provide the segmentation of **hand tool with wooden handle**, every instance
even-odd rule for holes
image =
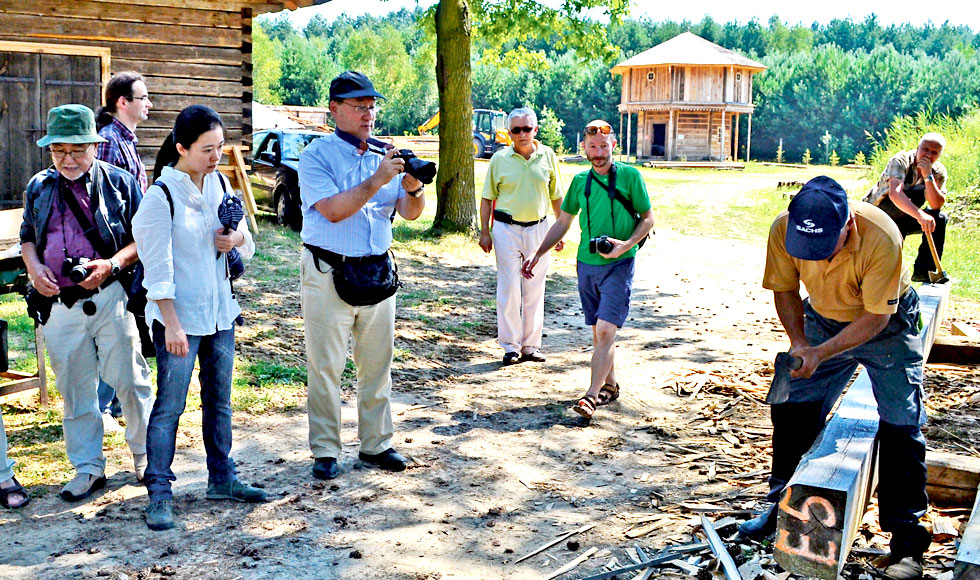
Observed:
[[[781,352],[776,355],[774,366],[774,374],[771,386],[765,400],[766,403],[772,405],[785,403],[789,397],[791,377],[789,371],[798,369],[802,366],[803,360],[786,352]]]
[[[929,271],[928,275],[931,283],[938,284],[949,282],[948,274],[943,270],[933,238],[931,233],[922,232],[927,241],[936,266],[936,271]]]

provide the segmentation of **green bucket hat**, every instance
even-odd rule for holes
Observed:
[[[47,126],[47,135],[36,142],[39,147],[44,147],[52,143],[81,144],[106,142],[106,140],[98,135],[95,126],[95,117],[93,111],[84,105],[70,104],[52,108],[48,113]]]

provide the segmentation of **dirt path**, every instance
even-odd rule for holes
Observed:
[[[612,548],[625,542],[617,513],[652,510],[652,506],[681,500],[695,488],[727,490],[728,484],[709,483],[695,471],[667,466],[661,439],[689,420],[677,409],[678,399],[661,386],[663,377],[711,365],[762,364],[774,350],[774,322],[766,296],[756,281],[764,258],[757,247],[661,233],[640,257],[631,319],[618,342],[617,365],[625,393],[619,403],[601,411],[589,427],[566,408],[584,389],[589,377],[590,341],[571,282],[561,279],[547,301],[546,363],[500,368],[493,332],[493,313],[478,306],[492,291],[493,270],[485,267],[453,271],[465,311],[441,314],[481,321],[472,335],[450,336],[412,319],[415,311],[438,314],[424,303],[404,310],[407,320],[399,320],[399,346],[423,355],[416,365],[410,360],[396,365],[396,446],[416,462],[406,474],[390,476],[357,464],[353,408],[346,409],[341,478],[326,484],[310,479],[305,414],[236,417],[234,451],[242,480],[260,482],[275,500],[257,507],[203,500],[206,475],[199,433],[182,428],[175,470],[179,526],[169,532],[149,532],[141,520],[146,497],[127,471],[110,474],[109,491],[80,505],[67,505],[52,493],[35,501],[26,513],[4,512],[0,521],[9,546],[0,559],[0,578],[120,577],[163,577],[154,571],[174,572],[176,578],[535,578],[559,567],[544,554],[517,565],[507,563],[559,531],[594,522],[597,528],[580,538],[581,544]],[[446,264],[402,260],[408,290],[445,283]]]
[[[693,510],[681,502],[725,500],[725,511],[754,510],[768,466],[768,421],[764,408],[751,400],[765,385],[773,356],[785,343],[767,291],[758,286],[765,258],[762,246],[662,232],[639,255],[631,318],[617,340],[617,373],[625,392],[619,402],[599,411],[591,426],[567,409],[588,383],[591,337],[583,323],[570,264],[550,281],[546,310],[545,363],[500,367],[492,301],[495,276],[491,258],[479,254],[468,264],[436,256],[399,256],[406,285],[399,297],[394,392],[395,447],[415,461],[407,473],[388,475],[358,463],[353,391],[346,391],[341,476],[330,483],[311,479],[305,412],[236,416],[234,453],[242,480],[262,484],[274,501],[253,507],[205,500],[206,474],[197,414],[182,423],[175,466],[178,527],[168,532],[150,532],[142,520],[146,492],[135,484],[125,455],[112,456],[108,491],[80,504],[65,504],[52,490],[21,512],[1,512],[0,579],[112,578],[468,579],[542,579],[592,545],[611,552],[623,563],[624,549],[638,542],[647,550],[691,539]],[[284,274],[278,281],[242,287],[251,325],[241,332],[240,354],[294,365],[304,359],[295,275]],[[575,553],[562,544],[516,565],[512,561],[559,534],[590,523],[595,528],[574,538],[582,547]],[[655,514],[651,532],[635,540],[625,536],[640,514]],[[608,555],[590,560],[567,577],[579,577],[609,561]],[[294,248],[279,257],[284,265],[295,268]]]

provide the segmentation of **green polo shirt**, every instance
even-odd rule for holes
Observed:
[[[563,202],[561,210],[574,215],[581,213],[579,221],[582,234],[577,256],[578,261],[592,265],[605,265],[620,259],[634,257],[637,250],[635,246],[616,260],[610,260],[589,251],[590,238],[605,235],[624,241],[630,238],[636,226],[636,222],[619,201],[611,200],[606,190],[594,182],[587,204],[585,194],[586,178],[591,169],[578,174],[573,178]],[[617,173],[616,190],[631,202],[640,215],[651,209],[651,205],[645,184],[639,171],[631,166],[619,163],[614,163]],[[601,176],[593,171],[593,182],[597,181],[608,187],[608,176]],[[588,213],[580,210],[588,209]]]
[[[535,150],[528,159],[513,150],[513,146],[506,147],[495,153],[491,159],[486,176],[482,198],[496,201],[495,209],[508,214],[516,221],[526,222],[537,221],[547,215],[551,200],[559,199],[562,195],[562,186],[558,168],[558,160],[553,150],[535,140]]]

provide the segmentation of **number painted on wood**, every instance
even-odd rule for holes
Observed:
[[[816,563],[834,567],[838,566],[839,545],[824,533],[815,535],[816,537],[793,530],[780,529],[777,534],[775,548],[784,553],[801,557]],[[780,503],[780,509],[788,515],[804,523],[815,520],[825,528],[832,528],[837,525],[838,519],[834,508],[830,501],[825,498],[817,496],[811,496],[805,499],[799,510],[790,507],[790,503],[793,487],[787,488],[784,498]],[[812,509],[818,505],[824,514],[821,518]],[[811,527],[806,531],[815,531],[820,528]]]

